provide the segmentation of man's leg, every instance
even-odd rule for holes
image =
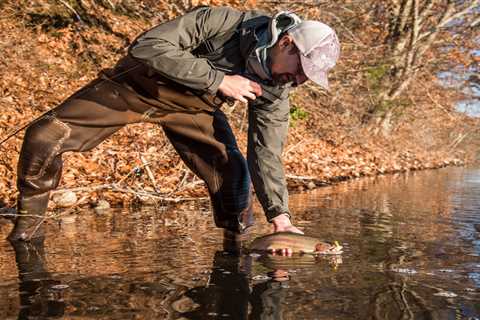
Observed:
[[[246,161],[239,150],[233,133],[223,112],[219,110],[211,112],[203,112],[191,114],[185,113],[177,113],[166,115],[161,123],[167,136],[188,167],[207,184],[213,207],[215,223],[219,227],[236,232],[242,232],[253,224],[252,205],[252,194],[250,178]]]
[[[41,227],[48,203],[50,191],[56,188],[60,180],[62,168],[62,153],[69,151],[86,151],[91,149],[128,123],[141,121],[142,114],[129,110],[131,109],[122,95],[119,87],[101,80],[96,80],[75,94],[45,116],[31,124],[26,131],[19,159],[17,184],[19,192],[17,207],[18,216],[14,228],[9,236],[9,240],[28,240],[42,236],[43,232]]]

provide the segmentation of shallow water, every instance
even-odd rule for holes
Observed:
[[[290,204],[296,222],[306,233],[328,241],[338,240],[345,248],[341,257],[296,256],[291,258],[274,256],[235,255],[224,252],[221,230],[215,229],[206,203],[189,203],[176,207],[136,210],[112,210],[99,214],[92,211],[85,211],[48,223],[46,240],[41,243],[12,247],[7,241],[0,241],[0,319],[29,318],[138,319],[480,319],[480,232],[474,228],[480,221],[480,169],[449,168],[407,174],[360,179],[306,193],[292,195]],[[253,231],[253,236],[268,232],[270,228],[256,207],[257,225]],[[8,220],[0,220],[0,239],[5,238],[11,226]]]

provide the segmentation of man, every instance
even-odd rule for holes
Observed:
[[[326,72],[335,65],[339,51],[339,44],[334,31],[320,22],[302,21],[295,14],[282,12],[272,18],[256,11],[240,12],[230,8],[199,7],[183,16],[155,27],[139,36],[130,47],[127,56],[121,59],[113,69],[104,71],[94,80],[47,114],[30,125],[26,132],[19,160],[17,185],[20,192],[17,207],[19,216],[8,239],[26,241],[42,235],[41,218],[46,210],[50,191],[58,186],[62,168],[62,154],[67,151],[89,151],[126,124],[147,121],[160,124],[171,142],[189,168],[206,182],[211,199],[216,226],[241,234],[251,223],[251,180],[268,221],[272,223],[275,231],[301,232],[290,221],[287,190],[281,155],[287,132],[289,111],[288,94],[292,86],[297,86],[310,79],[325,87],[327,83]],[[248,144],[248,164],[239,151],[231,129],[224,114],[220,109],[222,103],[235,100],[248,103],[249,119]]]

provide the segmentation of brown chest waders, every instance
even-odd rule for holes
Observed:
[[[224,113],[219,109],[222,103],[220,98],[206,95],[200,96],[179,85],[162,82],[157,75],[149,73],[144,66],[125,57],[114,69],[107,72],[78,91],[46,115],[33,123],[27,128],[19,159],[17,184],[20,194],[18,200],[18,210],[19,216],[9,237],[10,240],[29,240],[36,237],[41,237],[43,233],[41,226],[48,202],[50,191],[58,187],[62,169],[62,153],[69,151],[86,151],[92,149],[127,124],[142,122],[151,122],[161,125],[180,157],[195,174],[206,182],[211,199],[216,226],[232,231],[241,232],[252,224],[250,178],[246,161],[238,149],[235,138]]]

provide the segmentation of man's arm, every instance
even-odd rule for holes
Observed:
[[[247,158],[253,182],[257,196],[264,210],[268,221],[274,224],[274,232],[281,231],[289,231],[301,233],[302,232],[291,224],[288,203],[288,193],[282,158],[281,159],[284,144],[287,136],[289,119],[289,105],[288,98],[273,103],[266,99],[262,98],[258,98],[250,102],[249,107],[248,153]]]
[[[128,49],[131,56],[144,62],[160,74],[178,83],[194,89],[206,90],[215,94],[224,77],[224,73],[213,68],[206,59],[196,57],[190,53],[206,40],[236,28],[242,17],[242,13],[234,9],[223,7],[212,8],[201,7],[173,20],[159,25],[140,35]]]

